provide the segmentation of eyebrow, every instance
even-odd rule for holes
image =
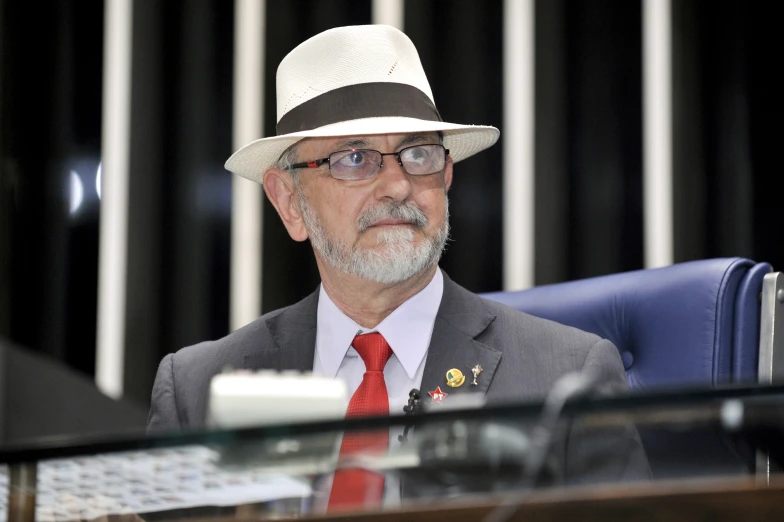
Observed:
[[[336,151],[344,150],[348,148],[367,148],[371,146],[367,140],[360,138],[352,138],[337,142],[332,148]],[[398,143],[396,150],[410,144],[424,142],[428,141],[426,134],[413,134],[406,137]]]
[[[398,144],[397,149],[405,146],[410,144],[424,142],[428,141],[425,134],[414,134],[406,137]]]
[[[366,140],[359,138],[353,138],[345,140],[341,141],[338,141],[333,147],[335,151],[343,150],[347,148],[364,148],[370,146]]]

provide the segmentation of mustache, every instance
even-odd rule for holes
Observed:
[[[429,222],[426,215],[418,206],[408,203],[403,203],[399,204],[393,203],[387,203],[369,209],[361,215],[358,224],[359,231],[363,232],[372,226],[373,223],[383,219],[391,219],[402,220],[423,229]]]

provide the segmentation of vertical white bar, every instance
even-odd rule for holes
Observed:
[[[99,244],[99,273],[96,363],[96,385],[104,393],[116,399],[122,396],[123,388],[126,293],[128,196],[130,130],[133,0],[106,0],[105,5],[103,80],[101,198]]]
[[[372,5],[372,24],[383,24],[392,26],[402,31],[404,30],[404,0],[373,0]]]
[[[232,331],[256,319],[261,313],[262,280],[263,190],[261,185],[233,174],[230,286],[230,327]],[[235,5],[233,122],[233,145],[234,151],[254,140],[261,138],[263,133],[263,122],[265,31],[265,0],[236,0]]]
[[[643,54],[644,142],[643,146],[644,164],[644,252],[646,269],[673,264],[673,207],[672,106],[671,5],[670,0],[643,0]]]
[[[518,290],[534,286],[534,92],[534,0],[504,0],[503,57],[504,90],[503,95],[504,110],[503,147],[504,232],[503,236],[504,290]]]

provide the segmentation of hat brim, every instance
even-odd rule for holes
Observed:
[[[364,136],[378,134],[428,132],[442,132],[444,136],[444,145],[450,152],[453,162],[461,161],[491,146],[498,140],[500,133],[496,127],[487,126],[462,125],[436,121],[428,121],[411,118],[397,117],[374,117],[335,123],[311,130],[255,140],[235,152],[225,163],[225,168],[233,173],[262,184],[264,173],[270,168],[275,166],[283,153],[291,146],[305,138],[349,136]],[[303,160],[316,158],[299,158]]]

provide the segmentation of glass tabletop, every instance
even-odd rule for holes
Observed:
[[[26,501],[27,518],[45,521],[92,519],[108,515],[141,515],[146,519],[172,520],[184,517],[214,517],[241,513],[265,517],[289,517],[330,513],[330,496],[336,475],[353,469],[383,479],[383,498],[361,501],[349,508],[353,511],[387,509],[484,498],[490,495],[513,494],[520,498],[531,492],[611,484],[628,487],[701,477],[755,477],[765,480],[781,471],[784,421],[784,386],[758,386],[700,390],[677,390],[606,398],[583,396],[549,396],[545,401],[487,405],[464,403],[410,415],[285,424],[232,430],[210,429],[172,433],[42,439],[0,448],[0,521]],[[341,439],[350,436],[389,436],[388,450],[359,452],[340,457]]]

